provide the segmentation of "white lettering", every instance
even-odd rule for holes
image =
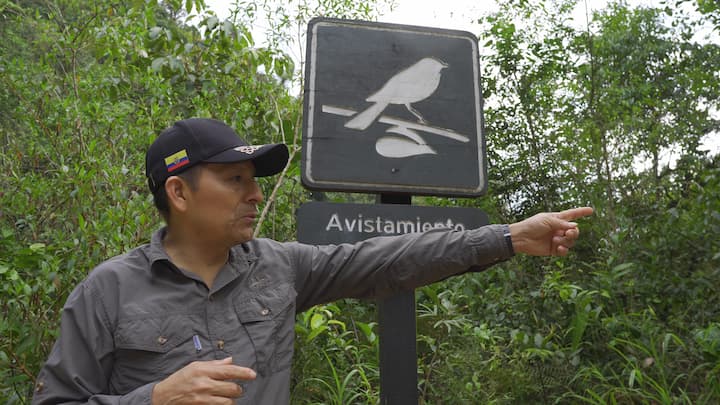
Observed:
[[[402,234],[407,233],[411,233],[415,232],[415,224],[411,221],[397,221],[397,233]]]
[[[375,232],[374,221],[373,219],[366,219],[364,222],[364,232],[368,233],[372,233]]]
[[[363,214],[359,214],[354,218],[343,218],[339,213],[332,213],[324,230],[329,231],[367,233],[373,233],[391,235],[419,232],[426,232],[435,228],[447,229],[457,231],[466,231],[466,226],[462,223],[456,223],[450,218],[433,222],[423,222],[420,217],[408,220],[400,219],[396,220],[383,218],[382,216],[378,216],[367,218]]]
[[[383,228],[383,232],[389,234],[395,234],[395,225],[392,221],[386,220]]]
[[[338,229],[336,230],[342,232],[343,230],[338,214],[333,214],[330,219],[327,226],[326,227],[326,231],[330,231],[333,227]]]

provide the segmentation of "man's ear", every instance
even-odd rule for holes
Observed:
[[[166,181],[164,185],[167,197],[169,211],[184,212],[187,210],[188,204],[187,198],[189,197],[189,186],[183,179],[177,176],[171,176]]]

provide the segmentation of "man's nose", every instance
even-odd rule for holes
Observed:
[[[257,204],[261,203],[264,199],[264,196],[261,188],[257,181],[256,180],[252,182],[252,184],[251,189],[248,196],[248,201],[252,203]]]

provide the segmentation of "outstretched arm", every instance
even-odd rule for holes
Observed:
[[[579,231],[576,223],[571,221],[593,214],[593,209],[589,207],[580,207],[558,212],[538,214],[519,222],[509,225],[513,247],[516,253],[522,253],[537,256],[565,256],[574,245],[579,236]]]

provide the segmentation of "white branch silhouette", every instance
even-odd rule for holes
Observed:
[[[404,120],[394,117],[383,115],[378,120],[378,122],[394,126],[398,126],[434,134],[462,142],[469,142],[469,138],[463,135],[448,129],[426,125],[423,125],[416,122]],[[355,110],[338,107],[327,105],[322,105],[322,112],[342,116],[349,117],[354,115],[358,112]]]

